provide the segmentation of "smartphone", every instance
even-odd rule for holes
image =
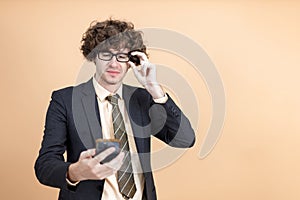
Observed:
[[[99,163],[103,164],[108,162],[115,158],[120,152],[120,140],[118,139],[97,139],[96,142],[96,155],[97,155],[107,149],[111,147],[114,147],[115,149],[115,151],[109,155],[103,160]]]
[[[131,55],[131,53],[136,51],[140,52],[144,52],[140,50],[133,50],[129,52],[128,51],[129,59],[129,60],[135,64],[137,66],[141,64],[140,62],[140,58],[136,55]]]

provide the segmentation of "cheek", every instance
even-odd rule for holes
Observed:
[[[97,66],[96,68],[96,72],[100,74],[101,72],[102,74],[103,70],[101,67]]]
[[[122,64],[122,69],[124,73],[126,73],[130,67],[131,66],[127,63],[123,63],[125,64]]]
[[[106,68],[106,66],[107,64],[103,62],[99,61],[101,62],[97,61],[99,62],[95,62],[96,67],[96,71],[99,72],[104,72]]]

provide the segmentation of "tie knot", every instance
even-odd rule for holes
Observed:
[[[113,105],[118,105],[118,101],[119,95],[117,94],[113,95],[110,95],[105,98]]]

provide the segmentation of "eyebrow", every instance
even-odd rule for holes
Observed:
[[[110,52],[113,53],[112,51],[117,51],[119,53],[125,53],[125,54],[129,53],[129,51],[125,52],[123,51],[126,51],[126,48],[123,48],[118,50],[114,49],[110,49],[106,50]]]

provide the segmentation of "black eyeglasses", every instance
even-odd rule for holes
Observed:
[[[116,54],[109,52],[99,52],[98,54],[98,58],[105,61],[110,61],[113,57],[114,56],[115,56],[117,61],[120,62],[128,62],[130,58],[129,54],[127,53],[116,53]]]

